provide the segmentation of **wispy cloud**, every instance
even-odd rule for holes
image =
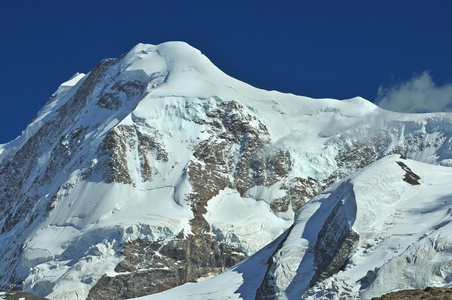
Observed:
[[[442,86],[438,86],[433,82],[432,78],[428,72],[424,72],[420,75],[416,75],[409,81],[390,87],[379,87],[377,97],[377,104],[381,107],[388,110],[400,112],[418,113],[431,112],[445,112],[452,111],[452,84],[448,83]]]

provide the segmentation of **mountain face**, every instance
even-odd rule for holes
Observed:
[[[390,155],[335,183],[308,202],[297,212],[293,225],[274,241],[238,265],[207,281],[191,283],[157,294],[143,297],[142,300],[167,299],[370,299],[392,291],[404,289],[424,289],[430,285],[450,287],[452,270],[452,205],[450,184],[452,177],[452,168],[436,166],[406,159],[397,155]],[[412,292],[406,291],[401,294],[414,296],[422,291]]]
[[[59,87],[17,140],[0,146],[0,286],[18,285],[25,291],[52,299],[125,299],[161,292],[183,284],[213,278],[196,284],[188,284],[161,294],[182,292],[194,297],[227,291],[245,298],[345,297],[378,296],[387,291],[428,284],[442,286],[449,284],[448,252],[447,216],[437,215],[448,209],[447,181],[452,160],[452,116],[448,114],[402,114],[385,111],[360,97],[348,100],[316,99],[256,89],[221,72],[200,52],[184,43],[172,42],[156,46],[140,44],[118,59],[106,59],[88,74],[77,74]],[[433,268],[428,278],[420,278],[415,271],[428,266]],[[421,230],[409,230],[423,223]],[[438,264],[426,264],[434,258]],[[233,269],[212,277],[235,265]]]

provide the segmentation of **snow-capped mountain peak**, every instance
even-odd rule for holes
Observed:
[[[77,74],[59,87],[19,138],[0,147],[0,285],[19,284],[25,290],[51,299],[126,298],[142,296],[218,274],[259,250],[285,232],[302,213],[295,214],[313,207],[304,205],[322,190],[387,155],[396,153],[419,161],[450,166],[452,162],[452,117],[448,114],[407,115],[388,112],[359,97],[347,100],[317,99],[257,89],[230,77],[217,68],[199,51],[184,43],[170,42],[155,46],[139,44],[119,59],[105,59],[88,74]],[[358,227],[360,213],[348,226],[359,233],[367,230]],[[395,173],[407,172],[397,164]],[[357,194],[360,185],[351,181]],[[377,213],[370,211],[367,220]]]

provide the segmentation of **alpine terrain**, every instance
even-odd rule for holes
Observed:
[[[77,74],[61,85],[18,138],[0,147],[0,290],[17,289],[50,299],[171,299],[369,299],[396,290],[452,286],[452,113],[404,114],[386,111],[359,97],[347,100],[317,99],[257,89],[226,75],[212,64],[201,52],[182,42],[168,42],[157,46],[140,44],[118,59],[105,59],[88,74]]]

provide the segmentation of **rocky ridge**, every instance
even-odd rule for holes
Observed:
[[[447,300],[452,299],[452,289],[448,288],[441,288],[429,287],[422,290],[421,289],[411,290],[406,290],[389,293],[384,295],[380,297],[375,297],[371,300],[391,300],[408,299],[419,300],[417,299],[432,300]]]

